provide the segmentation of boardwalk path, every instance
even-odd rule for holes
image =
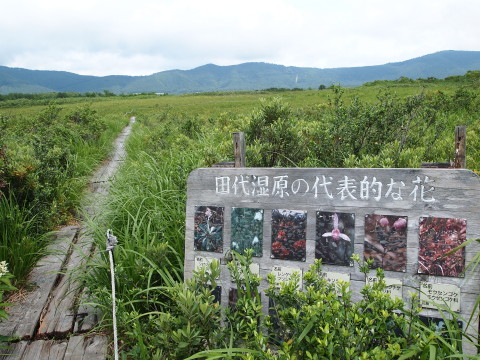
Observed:
[[[40,360],[105,360],[107,356],[108,340],[105,335],[89,333],[96,324],[99,315],[95,309],[88,306],[80,306],[83,292],[82,286],[68,276],[70,272],[82,267],[94,249],[93,239],[89,236],[85,225],[64,227],[56,234],[56,239],[48,249],[48,255],[40,261],[30,275],[29,280],[34,289],[9,309],[10,317],[8,321],[0,322],[0,336],[14,337],[16,341],[7,344],[8,350],[0,349],[0,360]],[[113,177],[123,162],[125,155],[125,145],[135,118],[131,117],[129,124],[121,133],[115,142],[115,148],[111,156],[93,176],[91,180],[83,211],[90,218],[98,218],[102,204],[107,194]]]

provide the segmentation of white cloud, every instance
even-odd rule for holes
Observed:
[[[371,65],[403,60],[446,49],[469,50],[480,50],[480,29],[477,25],[477,15],[480,11],[480,4],[475,0],[405,0],[401,2],[387,2],[380,0],[339,0],[335,1],[317,0],[248,0],[241,1],[219,0],[139,0],[135,1],[91,0],[74,1],[60,0],[16,0],[2,5],[2,18],[0,22],[0,33],[9,35],[0,37],[0,64],[27,68],[64,70],[85,74],[103,75],[114,74],[143,75],[175,68],[188,69],[208,63],[226,65],[252,61],[260,61],[296,66],[330,67]]]

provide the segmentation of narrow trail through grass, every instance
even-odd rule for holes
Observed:
[[[85,198],[80,214],[81,223],[77,226],[67,226],[57,232],[55,241],[49,246],[47,256],[41,259],[30,275],[29,284],[32,290],[16,301],[9,311],[10,319],[0,323],[0,339],[6,340],[7,349],[1,352],[0,359],[59,359],[81,358],[95,360],[106,360],[108,349],[108,338],[103,334],[90,333],[97,323],[100,315],[97,309],[86,304],[88,300],[83,289],[84,284],[79,279],[78,274],[85,271],[86,262],[95,253],[95,247],[87,222],[94,221],[101,216],[102,208],[115,174],[121,166],[126,156],[125,145],[136,117],[131,117],[129,125],[123,130],[115,141],[114,150],[110,156],[91,178],[90,185],[85,194]]]

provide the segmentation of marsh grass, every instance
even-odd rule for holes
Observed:
[[[56,228],[71,221],[76,215],[89,177],[97,165],[107,156],[118,133],[128,122],[128,117],[124,120],[112,117],[104,121],[89,107],[80,107],[64,113],[60,108],[50,105],[30,115],[3,116],[0,138],[0,260],[7,260],[16,285],[24,283],[29,272],[42,255],[51,238],[48,234]]]
[[[0,224],[0,258],[9,264],[10,273],[12,274],[17,285],[21,285],[30,271],[42,255],[42,251],[47,239],[47,235],[35,235],[35,218],[31,214],[27,206],[22,206],[18,205],[13,195],[0,194]]]

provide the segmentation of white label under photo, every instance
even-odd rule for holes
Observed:
[[[452,311],[459,312],[460,310],[460,289],[457,285],[446,284],[427,282],[422,282],[420,288],[420,299],[422,307],[435,309],[438,307],[434,304],[443,305],[447,305]]]
[[[336,285],[340,281],[347,283],[351,282],[350,281],[350,274],[348,273],[344,273],[327,271],[323,271],[321,275],[326,280],[330,283],[334,284],[336,287],[336,291],[339,296],[340,294]],[[347,290],[350,289],[348,285]]]
[[[208,268],[213,261],[217,261],[219,265],[219,260],[215,258],[209,257],[199,256],[195,256],[195,263],[194,261],[195,267],[195,271],[199,271],[201,269],[205,267]]]
[[[260,268],[259,264],[255,263],[251,263],[249,266],[250,273],[253,275],[258,276],[260,275]],[[240,280],[244,280],[244,275],[243,273],[241,264],[237,264],[237,266],[239,273],[239,278]],[[235,281],[232,276],[232,282],[234,282]]]
[[[403,284],[401,279],[389,278],[383,278],[384,282],[385,280],[386,286],[383,290],[384,293],[390,294],[390,295],[392,299],[397,298],[402,299],[402,290]],[[367,276],[366,280],[366,284],[371,285],[380,280],[375,276]]]
[[[291,277],[294,273],[298,273],[299,279],[297,285],[298,289],[302,289],[303,279],[303,274],[301,269],[299,268],[283,266],[276,265],[272,267],[272,269],[271,273],[275,275],[277,284],[284,282],[290,281]]]

